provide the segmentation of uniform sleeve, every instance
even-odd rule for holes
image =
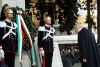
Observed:
[[[4,28],[1,28],[0,26],[0,32],[1,30],[0,35],[0,46],[2,46],[2,38],[4,34]]]
[[[44,47],[42,45],[43,35],[43,31],[38,31],[38,44],[39,48]]]
[[[44,32],[45,28],[43,27],[39,27],[38,32],[38,44],[39,48],[43,47],[42,40],[43,42]]]
[[[85,39],[85,35],[82,33],[81,32],[78,36],[78,44],[80,52],[80,54],[82,58],[86,58],[86,52]]]
[[[6,27],[6,23],[5,22],[1,22],[0,20],[0,46],[2,46],[2,38],[4,34],[5,31],[6,33],[5,29]]]

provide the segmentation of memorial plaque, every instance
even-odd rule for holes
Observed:
[[[18,6],[24,10],[25,10],[25,0],[0,0],[0,12],[2,7],[4,4],[9,4],[10,7],[14,7]]]

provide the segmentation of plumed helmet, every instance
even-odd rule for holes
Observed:
[[[7,13],[13,13],[13,11],[9,8],[4,11],[5,15]]]
[[[5,4],[4,7],[4,14],[7,13],[13,13],[12,9],[10,9],[8,4]]]
[[[51,20],[51,17],[48,16],[44,18],[44,21],[49,20]]]

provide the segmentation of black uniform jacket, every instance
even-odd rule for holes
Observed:
[[[17,26],[16,23],[14,23],[12,22],[12,27],[13,27],[11,31],[11,23],[8,23],[7,21],[2,21],[0,22],[0,44],[5,52],[12,52],[12,53],[15,53],[17,51],[16,28],[17,28]],[[4,35],[7,35],[7,36],[4,37]],[[9,35],[7,35],[9,33]],[[10,33],[9,32],[10,32]]]
[[[53,51],[54,50],[53,39],[53,35],[55,31],[53,27],[40,26],[38,30],[38,44],[39,48],[42,47],[44,47],[42,48],[46,51]],[[51,29],[51,33],[50,31]]]

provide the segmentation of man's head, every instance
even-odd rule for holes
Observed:
[[[44,18],[45,25],[46,24],[51,25],[51,17],[48,16]]]
[[[11,19],[13,18],[13,11],[12,10],[8,8],[9,9],[6,9],[4,13],[5,13],[6,18]]]
[[[74,29],[76,34],[80,33],[79,32],[83,27],[81,24],[75,24]]]

